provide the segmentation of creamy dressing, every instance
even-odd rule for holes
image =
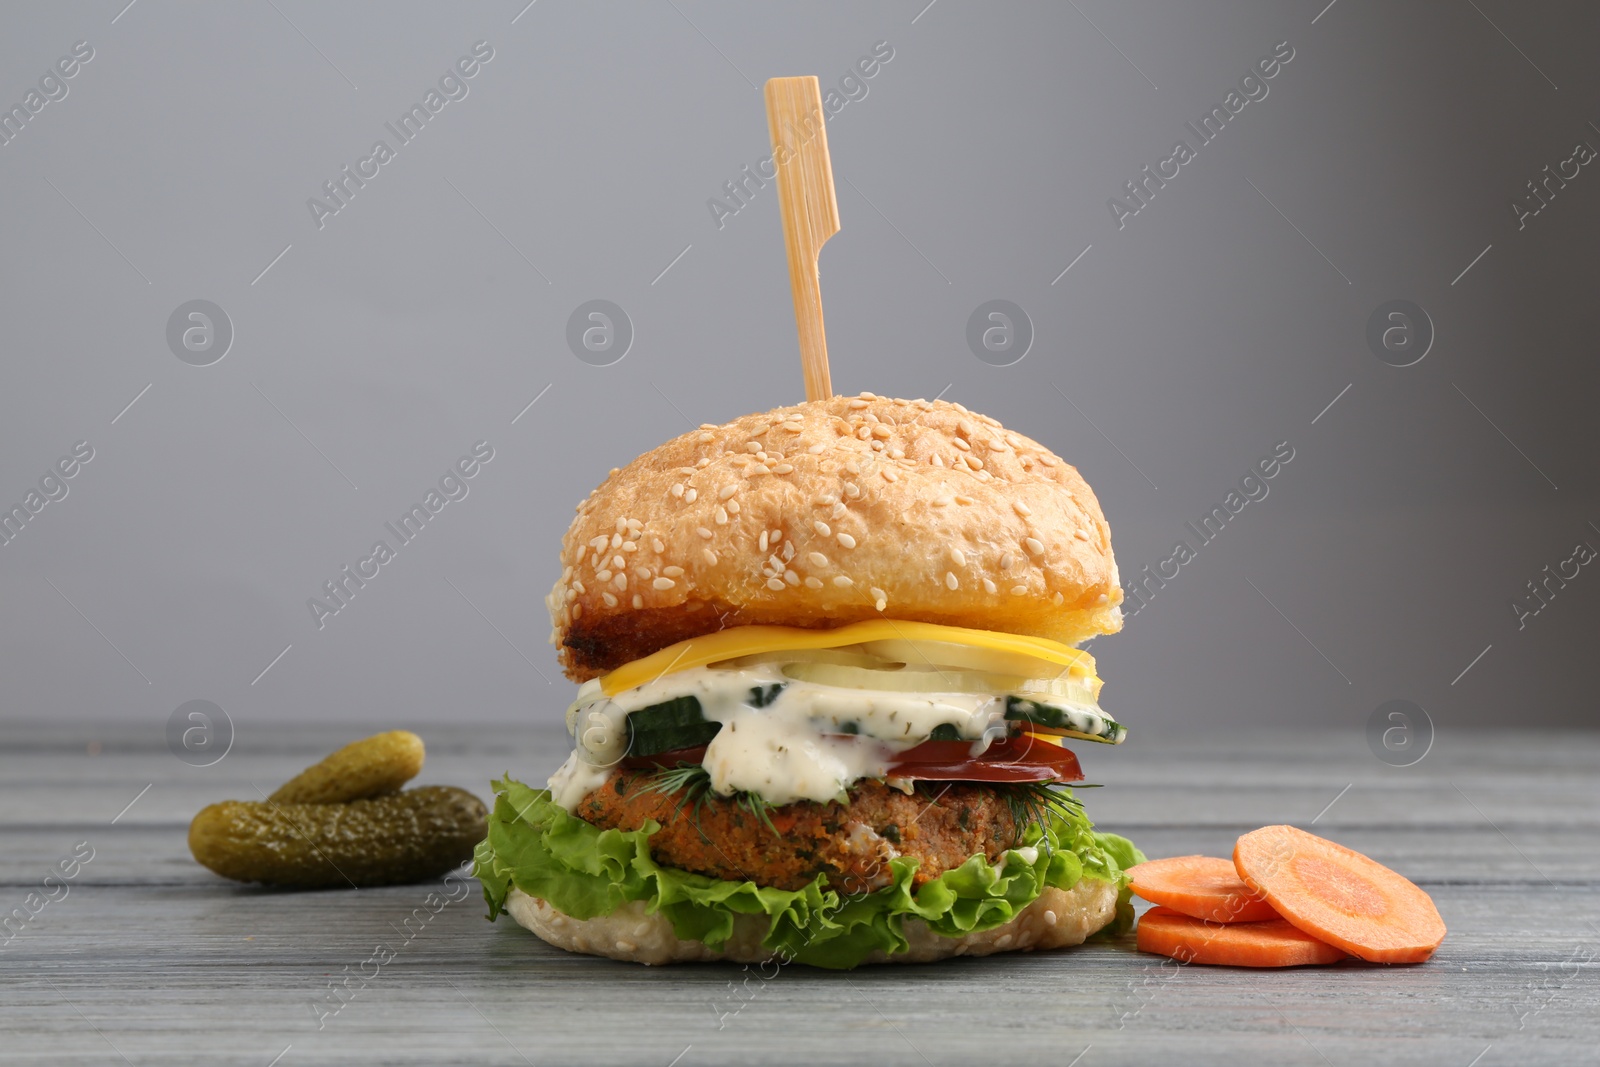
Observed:
[[[884,778],[899,754],[929,739],[935,728],[948,725],[979,754],[1008,731],[1004,697],[985,693],[912,693],[825,685],[788,678],[777,663],[733,669],[698,667],[676,672],[606,698],[596,679],[584,684],[566,718],[578,748],[549,781],[554,802],[571,811],[586,794],[606,782],[612,768],[626,756],[628,713],[687,695],[697,699],[704,719],[724,724],[708,744],[703,762],[715,793],[753,792],[774,806],[805,800],[824,802],[842,797],[849,785],[863,778]],[[752,706],[752,690],[782,685],[764,707]],[[1096,709],[1084,709],[1086,716],[1099,716]]]

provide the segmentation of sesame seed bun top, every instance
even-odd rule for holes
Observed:
[[[563,540],[560,577],[547,599],[562,664],[571,679],[583,681],[677,641],[732,626],[756,624],[832,627],[877,617],[925,621],[1045,637],[1071,644],[1121,629],[1121,592],[1107,524],[1095,495],[1076,470],[1041,445],[955,403],[863,395],[793,405],[688,432],[616,470],[582,502]]]

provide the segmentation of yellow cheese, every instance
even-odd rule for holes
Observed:
[[[885,640],[943,642],[1031,657],[1094,678],[1095,662],[1088,653],[1048,639],[924,622],[876,619],[830,629],[758,625],[731,628],[682,641],[617,668],[599,679],[603,692],[610,696],[652,681],[667,674],[725,660],[772,651],[831,648]]]

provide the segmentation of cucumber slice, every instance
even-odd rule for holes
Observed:
[[[1046,703],[1020,696],[1010,695],[1006,697],[1005,718],[1010,721],[1025,722],[1063,731],[1069,736],[1102,743],[1119,744],[1126,738],[1127,729],[1095,707],[1082,705],[1061,705]]]
[[[628,756],[647,756],[662,752],[708,744],[720,729],[722,724],[704,719],[699,700],[693,696],[682,696],[637,710],[627,716]]]

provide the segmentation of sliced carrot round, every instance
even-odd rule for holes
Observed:
[[[1280,918],[1275,908],[1241,880],[1232,861],[1225,858],[1194,855],[1146,861],[1129,869],[1132,892],[1144,899],[1196,918],[1222,923],[1263,921]]]
[[[1234,862],[1240,878],[1263,895],[1286,920],[1305,932],[1370,962],[1415,963],[1427,960],[1445,937],[1446,928],[1430,896],[1402,875],[1353,850],[1289,825],[1268,826],[1242,836],[1235,845]]]
[[[1136,943],[1139,950],[1169,956],[1182,962],[1259,968],[1329,964],[1347,958],[1347,952],[1308,935],[1282,919],[1221,924],[1207,922],[1168,908],[1158,906],[1147,911],[1138,923]]]

